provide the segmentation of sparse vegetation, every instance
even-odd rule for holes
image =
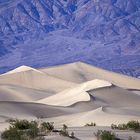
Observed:
[[[9,129],[6,129],[1,135],[2,140],[44,140],[44,136],[51,132],[54,133],[59,133],[59,135],[67,137],[74,139],[76,139],[74,132],[72,132],[69,134],[68,130],[68,126],[64,124],[62,129],[60,130],[54,129],[54,123],[52,122],[43,122],[39,125],[40,124],[35,121],[30,121],[30,122],[26,120],[8,120],[6,121],[10,123],[10,125]],[[126,124],[121,124],[117,125],[113,124],[111,126],[112,129],[126,130],[127,129],[134,130],[135,132],[139,132],[140,130],[140,123],[137,121],[130,121]],[[118,140],[115,136],[115,134],[109,131],[103,130],[105,131],[99,130],[95,134],[96,138],[97,136],[97,140]],[[96,124],[91,122],[90,124],[86,124],[85,126],[96,126]],[[134,140],[136,139],[130,136],[128,139],[129,140]]]
[[[52,132],[54,129],[54,125],[53,124],[55,123],[51,122],[44,122],[41,124],[41,128],[43,131]]]
[[[100,130],[99,129],[95,135],[97,138],[97,140],[116,140],[115,135],[115,134],[109,131],[103,130],[105,131]]]
[[[69,137],[69,134],[67,130],[68,129],[67,125],[63,124],[63,127],[59,134],[63,136]]]
[[[126,124],[119,124],[118,126],[114,124],[111,125],[112,130],[113,129],[126,130],[128,129],[133,130],[136,132],[140,132],[140,123],[137,121],[131,120],[133,121],[130,121]]]
[[[127,124],[127,127],[130,129],[135,131],[136,132],[140,131],[140,123],[137,121],[131,120],[133,121],[129,121]]]
[[[67,129],[68,129],[68,126],[64,124],[62,130],[55,130],[54,127],[54,123],[52,122],[43,122],[39,125],[40,124],[35,121],[32,121],[30,122],[26,120],[8,120],[6,121],[10,123],[10,125],[9,129],[6,129],[1,135],[2,140],[44,140],[44,136],[51,132],[53,133],[57,133],[57,132],[62,136],[68,137],[74,139],[75,139],[75,135],[74,132],[71,132],[70,136],[69,133]]]
[[[1,138],[4,140],[18,140],[22,139],[22,134],[23,136],[22,132],[17,130],[16,128],[10,127],[10,128],[6,130],[1,134]]]
[[[114,124],[111,124],[111,129],[118,129],[118,126]]]
[[[2,139],[5,140],[41,140],[45,139],[43,137],[38,135],[39,131],[38,123],[34,121],[28,122],[30,121],[24,120],[17,120],[13,121],[14,120],[10,121],[10,125],[11,124],[9,128],[10,129],[5,130],[1,135]]]
[[[92,123],[88,123],[84,126],[96,126],[96,123],[90,122]]]
[[[75,137],[75,136],[74,132],[71,132],[70,138],[74,139]]]
[[[119,124],[118,127],[119,130],[126,130],[127,128],[127,124]]]

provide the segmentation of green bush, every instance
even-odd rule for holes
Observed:
[[[62,136],[70,137],[69,136],[69,134],[67,130],[63,131],[65,130],[61,130],[59,134]]]
[[[55,123],[51,122],[43,122],[41,125],[42,130],[48,130],[46,131],[50,132],[54,130],[54,125],[53,124]]]
[[[100,136],[101,138],[101,140],[115,140],[115,135],[109,131],[102,131]]]
[[[130,129],[136,131],[140,131],[140,123],[137,121],[131,120],[133,121],[130,121],[126,124],[119,124],[118,126],[113,124],[111,126],[112,129],[116,129],[123,130]]]
[[[96,126],[96,123],[90,122],[92,123],[88,123],[84,126]]]
[[[33,121],[30,122],[26,120],[15,120],[17,121],[12,121],[11,126],[1,134],[1,138],[4,140],[42,140],[43,138],[44,137],[39,137],[38,134],[39,130],[37,122]]]
[[[114,124],[111,124],[111,129],[118,129],[118,126]]]
[[[99,129],[95,135],[97,138],[97,140],[116,140],[114,133],[113,133],[109,131],[103,130],[105,131],[100,130]]]
[[[63,124],[63,127],[59,134],[63,136],[69,137],[69,134],[67,130],[68,129],[67,125]]]
[[[118,127],[119,130],[126,130],[127,129],[127,125],[125,124],[119,124]]]
[[[27,134],[31,137],[29,138],[34,138],[38,136],[38,133],[39,131],[37,122],[33,121],[31,122],[30,123],[29,128],[27,132]]]
[[[68,128],[68,126],[64,124],[63,125],[63,130],[69,129]]]
[[[12,126],[20,130],[23,130],[31,128],[30,127],[30,123],[26,120],[16,120],[16,121],[11,123]]]
[[[16,128],[10,127],[9,129],[4,131],[1,135],[1,138],[5,140],[21,140],[23,132],[22,134],[22,132],[17,130]]]
[[[130,130],[131,129],[135,131],[140,131],[140,123],[137,121],[131,120],[133,121],[129,121],[127,124],[127,126]]]

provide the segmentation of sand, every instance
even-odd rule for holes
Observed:
[[[77,86],[73,88],[67,89],[57,94],[46,98],[38,101],[40,103],[49,104],[47,105],[63,106],[69,106],[77,102],[88,101],[90,100],[90,95],[85,91],[89,91],[91,90],[100,88],[107,87],[111,86],[112,84],[106,81],[96,79],[91,81],[90,81],[80,84]]]
[[[131,120],[140,120],[140,96],[139,92],[140,88],[140,79],[130,77],[116,73],[105,70],[80,62],[76,62],[74,63],[68,64],[51,67],[46,68],[36,69],[26,66],[22,66],[4,74],[0,75],[0,131],[1,131],[8,127],[8,123],[6,121],[11,118],[16,119],[38,120],[47,121],[53,121],[56,127],[61,127],[64,123],[68,125],[76,134],[79,139],[88,140],[95,139],[93,133],[91,134],[90,128],[86,128],[83,126],[87,123],[95,122],[99,127],[100,129],[104,128],[104,129],[108,128],[112,123],[117,124],[121,123],[125,123]],[[63,138],[57,135],[47,137],[45,138],[55,140],[62,139],[66,140],[69,138]],[[127,139],[130,133],[114,132],[119,134],[121,138]],[[132,136],[138,135],[134,133]]]
[[[40,90],[44,90],[51,93],[56,93],[64,90],[64,89],[72,87],[76,85],[76,84],[71,82],[65,81],[61,79],[56,78],[52,76],[50,76],[44,73],[38,71],[31,68],[27,70],[26,68],[25,72],[23,68],[20,72],[18,68],[17,67],[18,71],[19,72],[15,72],[13,69],[14,72],[8,72],[8,74],[4,74],[0,75],[0,84],[13,85],[29,88]]]
[[[49,74],[59,78],[63,78],[65,80],[79,83],[95,79],[100,79],[105,80],[112,83],[113,84],[118,86],[121,87],[128,89],[140,89],[140,79],[135,78],[120,74],[98,68],[94,66],[80,62],[76,62],[78,63],[73,63],[69,64],[61,65],[48,68],[43,68],[39,70]]]
[[[102,109],[102,107],[96,109],[95,110],[83,112],[84,113],[80,113],[69,115],[63,116],[52,118],[48,118],[44,120],[50,122],[55,122],[55,125],[58,126],[63,126],[61,125],[65,124],[72,127],[81,126],[85,126],[87,123],[96,122],[97,125],[100,126],[111,126],[112,122],[114,124],[119,124],[126,123],[131,120],[136,120],[140,121],[140,116],[129,115],[127,114],[121,115],[117,113],[113,113],[115,114],[108,112],[104,112],[106,111]],[[76,118],[78,119],[75,119]]]

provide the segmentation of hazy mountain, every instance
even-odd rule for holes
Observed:
[[[91,64],[111,70],[137,77],[140,76],[140,27],[140,0],[0,0],[0,73],[4,72],[8,70],[24,64],[36,67],[40,67],[65,63],[75,61],[84,61]]]

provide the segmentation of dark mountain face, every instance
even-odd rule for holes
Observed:
[[[82,61],[101,67],[118,72],[137,77],[140,76],[140,27],[140,0],[67,0],[0,0],[0,71],[1,73],[21,65],[28,65],[36,67],[41,67],[59,64],[76,61]]]

